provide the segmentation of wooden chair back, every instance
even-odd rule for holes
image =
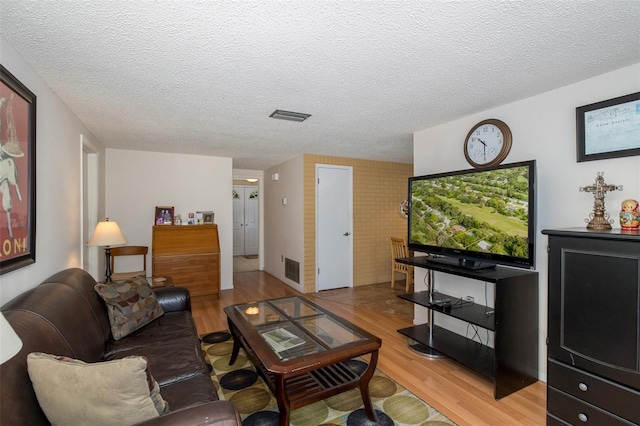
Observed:
[[[111,277],[113,281],[121,280],[137,276],[147,276],[147,264],[146,259],[148,251],[148,246],[121,246],[111,248],[111,253],[110,264],[112,273]],[[117,272],[115,268],[115,258],[120,256],[142,256],[142,270],[131,271],[127,272]]]
[[[405,238],[390,237],[391,255],[391,287],[394,288],[395,284],[395,274],[398,273],[405,274],[406,277],[405,282],[405,288],[408,293],[413,283],[413,267],[404,263],[400,263],[395,260],[399,258],[409,257],[409,252]]]

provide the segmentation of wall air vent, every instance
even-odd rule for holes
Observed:
[[[280,110],[275,110],[270,116],[271,118],[291,121],[302,122],[311,116],[311,114],[307,114],[295,112]]]
[[[285,257],[285,277],[299,284],[300,282],[300,272],[299,270],[300,266],[299,262],[290,259]]]

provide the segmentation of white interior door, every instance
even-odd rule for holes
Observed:
[[[251,186],[233,185],[233,255],[257,255],[259,247],[259,204],[258,200],[259,194],[258,187]]]
[[[316,165],[316,233],[317,255],[316,286],[318,291],[336,288],[353,287],[353,247],[352,224],[352,168],[343,166]]]

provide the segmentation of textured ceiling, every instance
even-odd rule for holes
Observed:
[[[411,163],[413,132],[613,70],[640,61],[640,0],[562,1],[280,1],[150,1],[146,0],[60,1],[0,0],[0,33],[67,104],[105,147],[232,157],[234,168],[263,170],[303,153],[310,153]],[[313,114],[304,124],[268,118],[275,108]]]

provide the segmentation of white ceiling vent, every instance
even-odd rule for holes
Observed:
[[[291,121],[302,122],[311,116],[311,114],[307,114],[295,112],[280,110],[276,110],[269,116],[275,119],[279,119]]]

